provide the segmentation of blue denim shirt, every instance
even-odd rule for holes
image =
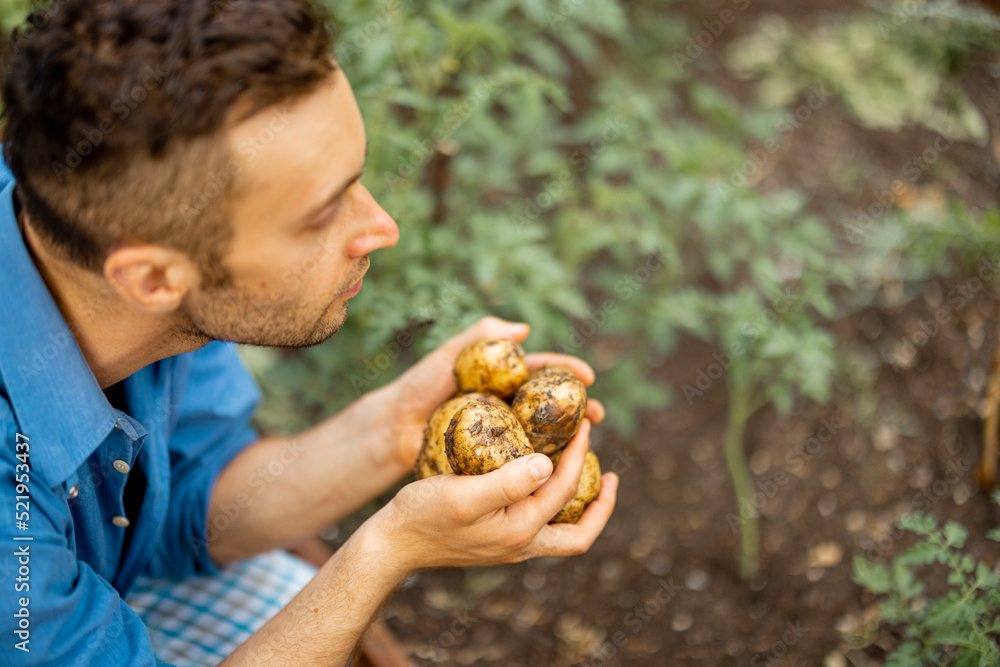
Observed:
[[[19,230],[13,204],[13,176],[0,161],[0,291],[4,321],[0,329],[0,662],[4,665],[58,665],[133,666],[157,664],[146,628],[122,599],[140,573],[171,577],[218,572],[207,551],[207,508],[217,476],[230,460],[258,437],[248,423],[260,399],[259,390],[230,343],[215,341],[196,351],[170,357],[149,365],[122,381],[129,415],[113,407],[99,386],[71,332],[32,261]],[[146,488],[139,512],[126,517],[123,495],[126,480],[137,469],[146,474]],[[124,516],[134,531],[123,554]],[[98,317],[102,304],[93,304]]]

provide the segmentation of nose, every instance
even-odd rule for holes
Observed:
[[[399,229],[392,217],[379,205],[363,185],[356,183],[357,192],[355,202],[355,208],[357,219],[361,221],[361,230],[352,239],[348,247],[350,258],[361,258],[375,250],[394,246],[399,240]]]

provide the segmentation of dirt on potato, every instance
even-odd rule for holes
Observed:
[[[440,406],[432,415],[424,432],[424,439],[423,446],[415,467],[415,472],[417,479],[422,479],[439,474],[450,474],[454,472],[447,458],[445,440],[445,434],[454,416],[461,407],[474,400],[482,400],[506,407],[506,403],[497,397],[489,394],[477,393],[461,395],[451,399]]]
[[[534,453],[534,451],[521,426],[509,408],[481,400],[474,400],[461,407],[454,416],[445,434],[445,443],[448,460],[456,474],[469,475],[481,475],[498,469],[511,460]]]
[[[536,452],[554,454],[566,446],[579,429],[586,411],[587,399],[586,389],[582,382],[574,377],[557,374],[530,380],[520,387],[511,404],[512,411],[523,426],[526,434]]]
[[[586,507],[597,498],[601,490],[601,470],[599,460],[593,452],[587,451],[584,464],[576,494],[560,511],[552,520],[551,523],[577,523],[582,515]],[[554,465],[558,465],[563,452],[561,451],[551,456]]]

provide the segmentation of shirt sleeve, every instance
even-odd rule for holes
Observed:
[[[207,526],[209,503],[219,474],[240,451],[259,438],[249,423],[262,397],[258,386],[238,355],[234,343],[215,341],[190,354],[190,372],[181,394],[177,421],[169,441],[171,486],[169,508],[162,537],[145,572],[151,576],[176,578],[196,574],[218,574],[218,566],[209,555],[208,544],[225,525]]]
[[[19,448],[16,426],[8,404],[0,399],[0,532],[0,634],[3,638],[2,662],[5,666],[126,665],[143,667],[168,664],[155,661],[149,635],[141,620],[123,600],[112,586],[85,563],[78,561],[69,541],[73,520],[62,486],[49,487],[31,468],[31,441]]]

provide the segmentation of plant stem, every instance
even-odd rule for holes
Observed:
[[[742,508],[747,507],[752,508],[747,517],[741,521],[741,544],[740,567],[742,578],[747,579],[756,574],[759,564],[759,535],[756,508],[753,508],[751,501],[753,486],[743,447],[743,440],[746,421],[752,413],[749,408],[749,389],[736,368],[731,378],[729,414],[724,446],[726,459],[735,491],[738,515],[742,517]]]
[[[983,457],[977,475],[982,488],[987,490],[995,487],[998,446],[998,421],[1000,421],[1000,338],[998,343],[989,378],[984,424],[984,444]]]

